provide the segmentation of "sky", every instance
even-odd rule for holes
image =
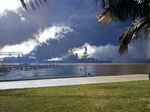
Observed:
[[[113,57],[113,62],[118,63],[131,62],[135,59],[150,59],[150,54],[149,52],[150,48],[149,41],[140,40],[140,39],[133,43],[129,45],[128,53],[122,54],[124,55],[119,55],[118,51],[119,47],[117,41],[118,36],[123,32],[125,28],[131,25],[131,21],[127,21],[123,23],[119,21],[112,22],[111,24],[105,26],[97,24],[97,15],[101,12],[102,8],[100,2],[96,5],[94,4],[94,0],[83,0],[82,2],[79,0],[49,0],[48,3],[41,6],[35,10],[30,9],[29,7],[28,11],[24,10],[19,0],[1,0],[0,3],[1,4],[0,11],[0,52],[22,52],[25,54],[32,54],[36,58],[41,60],[52,59],[56,60],[68,56],[69,49],[74,49],[74,53],[78,53],[81,57],[84,51],[84,46],[86,46],[89,57],[101,60],[106,60]]]

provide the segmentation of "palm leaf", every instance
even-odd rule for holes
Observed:
[[[138,17],[148,17],[150,13],[149,10],[150,12],[150,5],[149,7],[150,1],[150,0],[102,0],[102,2],[103,8],[108,7],[109,7],[111,11],[110,13],[113,13],[118,20],[123,21],[125,21],[132,18],[133,20]],[[96,0],[97,2],[99,1],[97,0]]]
[[[132,23],[131,27],[126,28],[123,34],[120,35],[118,39],[118,42],[120,46],[119,47],[119,53],[121,54],[128,51],[128,45],[130,42],[135,40],[139,38],[144,39],[145,39],[149,38],[150,28],[150,19],[148,18],[138,18]]]
[[[123,22],[129,19],[132,19],[133,21],[131,27],[126,28],[123,34],[120,35],[118,39],[119,47],[119,53],[122,54],[128,51],[128,45],[132,40],[132,42],[138,38],[145,39],[149,38],[150,28],[150,18],[149,20],[150,14],[150,0],[100,0],[102,1],[102,5],[104,9],[109,8],[110,12],[109,10],[110,15],[114,15],[112,17],[117,19]],[[98,2],[98,0],[95,1]],[[104,14],[103,16],[105,16]]]
[[[42,6],[44,2],[45,3],[48,1],[46,0],[28,0],[31,7],[34,11],[36,9],[35,5],[36,3],[36,6],[40,7],[40,3]],[[21,3],[23,7],[27,10],[27,3],[25,3],[25,0],[20,0]],[[26,1],[27,1],[27,0],[26,0]]]

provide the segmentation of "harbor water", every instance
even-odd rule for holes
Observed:
[[[61,66],[54,68],[49,68],[33,69],[28,71],[22,70],[16,70],[4,73],[0,73],[0,81],[23,80],[38,79],[55,78],[72,77],[81,77],[98,76],[106,76],[121,75],[138,74],[145,74],[150,73],[150,64],[127,64],[109,63],[72,63],[60,63],[57,65],[61,65]]]

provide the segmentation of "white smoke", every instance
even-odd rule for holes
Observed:
[[[73,32],[74,30],[68,27],[64,26],[59,27],[57,26],[51,26],[53,27],[44,28],[46,29],[42,32],[40,28],[38,32],[38,33],[34,35],[34,36],[39,43],[44,43],[42,42],[46,43],[47,40],[52,39],[60,39],[66,36],[64,35],[70,32]]]
[[[134,58],[135,59],[136,59],[138,63],[138,59],[150,59],[150,48],[149,41],[145,42],[146,41],[139,41],[141,40],[138,41],[134,43],[129,44],[128,52],[122,55],[121,56],[118,52],[119,46],[115,46],[110,44],[108,44],[104,46],[91,46],[91,45],[87,43],[84,45],[78,48],[74,48],[73,50],[75,49],[74,53],[78,53],[78,56],[81,57],[82,57],[82,56],[84,52],[84,46],[88,47],[87,48],[87,54],[89,54],[88,58],[94,58],[100,60],[106,60],[113,59],[113,62],[119,63],[119,62],[123,63],[121,62],[132,62]],[[136,62],[135,60],[134,62]]]
[[[42,30],[39,30],[38,33],[37,33],[33,35],[34,37],[34,39],[30,39],[26,41],[22,42],[24,43],[14,45],[10,45],[4,46],[1,50],[1,52],[23,52],[23,54],[27,54],[31,52],[35,47],[36,49],[36,46],[41,45],[39,44],[46,43],[48,40],[53,39],[60,39],[66,36],[64,35],[70,32],[73,32],[74,30],[68,27],[64,26],[59,27],[57,26],[53,26],[51,27],[45,28],[45,29],[42,33]]]

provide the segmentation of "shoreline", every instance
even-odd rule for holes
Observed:
[[[149,80],[149,74],[133,74],[135,75],[131,74],[133,75],[125,75],[109,76],[101,76],[84,77],[67,78],[48,79],[31,80],[18,81],[14,81],[0,82],[0,90],[13,89],[30,88],[48,87],[63,86],[81,85],[85,84],[89,84],[104,83],[123,82],[130,81]]]
[[[35,80],[39,80],[52,79],[58,79],[71,78],[78,78],[91,77],[100,77],[113,76],[118,76],[131,75],[137,75],[135,74],[122,74],[108,75],[104,75],[96,73],[90,73],[90,75],[84,75],[86,76],[81,75],[77,76],[60,76],[56,77],[44,78],[40,78],[26,79],[19,79],[13,80],[15,79],[11,80],[0,80],[0,82],[7,82],[18,81],[22,81]],[[146,75],[144,74],[139,74],[142,75]]]

